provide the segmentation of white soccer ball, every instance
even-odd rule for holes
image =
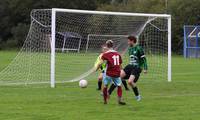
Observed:
[[[82,80],[79,81],[79,86],[82,88],[86,88],[88,84],[87,80],[82,79]]]

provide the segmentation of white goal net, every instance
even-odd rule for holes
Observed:
[[[171,80],[171,30],[171,15],[155,14],[144,14],[132,13],[110,12],[75,10],[65,9],[36,9],[31,11],[31,22],[28,34],[23,46],[17,55],[7,67],[0,72],[0,85],[11,84],[31,84],[50,83],[51,80],[51,86],[54,87],[55,83],[59,83],[72,81],[76,81],[87,76],[89,80],[93,78],[90,76],[91,70],[97,57],[101,51],[101,47],[107,39],[112,39],[115,45],[114,48],[123,54],[124,65],[128,64],[128,60],[126,51],[128,47],[127,42],[127,35],[134,35],[138,37],[138,42],[144,49],[147,57],[149,69],[149,74],[142,77],[142,79],[161,80]]]

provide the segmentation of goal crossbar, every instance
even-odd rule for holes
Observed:
[[[85,10],[69,9],[53,8],[52,7],[52,11],[63,12],[78,13],[88,14],[92,14],[107,15],[111,15],[126,16],[136,16],[151,17],[171,17],[171,15],[167,14],[154,14],[140,13],[136,13],[120,12],[115,12],[99,11],[93,11]]]

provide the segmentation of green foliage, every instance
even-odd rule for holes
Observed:
[[[19,47],[22,45],[28,31],[28,27],[30,23],[30,13],[32,9],[38,9],[55,8],[59,8],[78,9],[88,9],[93,10],[97,8],[98,4],[102,4],[106,2],[107,1],[93,0],[72,0],[74,1],[68,0],[58,0],[60,1],[54,0],[1,0],[0,3],[0,41],[0,48],[3,48],[8,47],[6,48],[15,47]],[[9,41],[9,42],[6,41],[10,40]]]
[[[198,0],[170,0],[169,5],[169,12],[172,16],[172,40],[173,50],[176,51],[180,51],[183,47],[183,25],[196,25],[200,24],[200,9],[199,4],[200,6],[200,1]]]
[[[23,44],[23,42],[26,38],[26,34],[27,35],[29,29],[29,25],[21,23],[18,24],[18,25],[12,28],[11,32],[13,35],[13,40],[16,41],[17,41],[17,43],[15,47],[20,46],[24,45]]]
[[[102,6],[98,7],[98,10],[102,10],[115,11],[123,11],[130,12],[147,13],[164,13],[165,11],[165,2],[162,0],[128,0],[125,2],[115,2],[114,4],[110,4],[100,5]]]
[[[172,16],[172,48],[174,52],[178,53],[182,53],[183,43],[183,26],[186,25],[196,25],[200,24],[200,9],[199,4],[200,6],[200,1],[198,0],[152,0],[127,0],[126,4],[120,3],[116,4],[112,4],[102,5],[97,9],[99,10],[118,11],[134,12],[145,13],[164,13],[171,14]]]
[[[114,11],[138,12],[141,13],[167,13],[172,15],[172,47],[174,52],[179,52],[182,50],[183,42],[183,25],[187,24],[190,25],[194,25],[200,24],[200,0],[72,0],[74,1],[68,0],[58,0],[60,1],[54,0],[1,0],[0,3],[0,42],[0,49],[3,44],[8,47],[11,47],[6,44],[8,40],[15,41],[17,47],[20,47],[23,43],[24,38],[27,33],[27,28],[30,23],[30,12],[32,9],[43,8],[50,8],[55,7],[60,8],[83,9],[95,10]],[[22,27],[21,29],[20,31],[20,27]]]

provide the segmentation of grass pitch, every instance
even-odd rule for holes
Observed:
[[[141,102],[136,102],[133,95],[132,91],[123,91],[124,100],[127,102],[127,106],[119,106],[116,101],[116,92],[112,94],[111,98],[108,104],[104,105],[99,91],[96,91],[96,85],[97,83],[95,79],[89,79],[89,84],[88,88],[84,89],[79,88],[77,82],[72,83],[58,84],[55,89],[49,88],[49,86],[40,85],[22,86],[0,86],[0,120],[120,120],[124,119],[129,120],[199,120],[200,118],[200,70],[199,72],[200,64],[200,59],[185,59],[181,56],[172,56],[172,82],[152,80],[140,79],[138,85],[143,98]],[[0,69],[3,69],[12,59],[16,54],[15,52],[1,51],[0,54]]]

